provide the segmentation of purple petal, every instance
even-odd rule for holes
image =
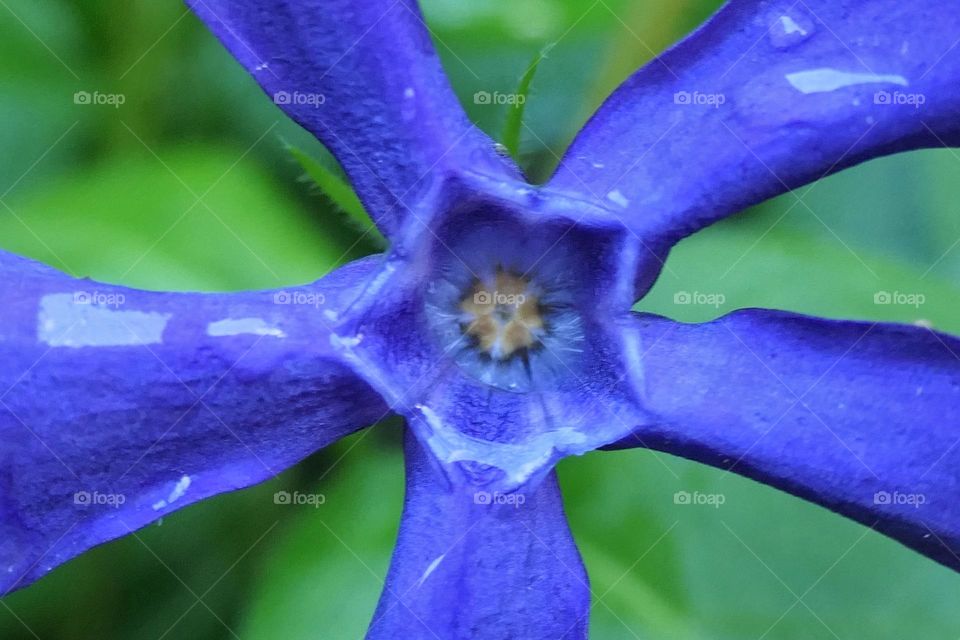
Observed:
[[[655,426],[641,428],[620,446],[645,446],[731,470],[822,505],[869,526],[954,569],[960,569],[960,345],[960,340],[921,327],[825,320],[766,310],[742,310],[705,325],[686,325],[653,316],[638,316],[645,347],[643,370],[647,408],[659,417]]]
[[[287,291],[232,294],[195,294],[146,292],[71,278],[42,265],[0,252],[0,584],[0,594],[26,585],[85,550],[139,528],[179,508],[212,495],[258,483],[339,438],[382,417],[387,410],[377,395],[339,363],[331,347],[324,314],[342,306],[371,271],[376,259],[353,263],[312,285]]]
[[[511,494],[491,493],[464,485],[452,484],[412,436],[407,437],[407,494],[398,542],[384,589],[367,638],[403,639],[586,638],[590,598],[587,575],[569,531],[555,474],[550,474],[538,487]]]
[[[288,116],[319,138],[338,158],[368,210],[385,233],[395,235],[401,222],[442,178],[463,168],[500,177],[514,176],[515,170],[494,151],[493,143],[469,122],[448,84],[415,0],[311,0],[298,2],[255,0],[186,0],[188,4]]]
[[[550,184],[558,190],[584,193],[607,208],[648,241],[673,241],[723,217],[841,169],[878,156],[915,148],[960,144],[960,11],[937,0],[836,0],[774,1],[733,0],[701,29],[633,75],[605,103],[574,142]]]

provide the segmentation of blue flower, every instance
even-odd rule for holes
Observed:
[[[407,496],[400,534],[386,586],[370,628],[370,638],[585,638],[590,601],[586,574],[567,527],[553,466],[560,458],[609,447],[649,447],[735,471],[855,519],[956,570],[960,565],[960,340],[920,327],[828,320],[758,309],[739,310],[707,324],[688,325],[630,310],[654,283],[672,246],[686,235],[763,200],[867,159],[907,149],[960,144],[960,13],[935,1],[733,0],[699,31],[627,79],[588,123],[545,186],[533,186],[464,115],[444,76],[414,0],[190,0],[191,7],[283,110],[332,150],[391,246],[385,254],[357,261],[296,290],[219,294],[153,293],[75,279],[23,258],[0,252],[0,592],[21,588],[72,557],[198,500],[259,482],[319,449],[394,412],[406,419]]]

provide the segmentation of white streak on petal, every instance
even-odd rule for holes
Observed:
[[[419,588],[423,585],[426,580],[436,569],[443,560],[446,554],[442,554],[435,559],[434,559],[426,569],[416,584],[417,588]]]
[[[188,475],[184,475],[175,485],[167,499],[167,503],[173,503],[184,495],[190,486],[192,478]]]
[[[809,33],[804,29],[795,21],[789,16],[784,15],[779,18],[784,31],[787,34],[799,33],[800,35],[805,36]]]
[[[175,484],[171,491],[166,499],[162,499],[152,504],[152,509],[158,511],[170,505],[185,495],[191,484],[192,480],[189,475],[183,475]]]
[[[210,323],[207,328],[207,335],[214,337],[222,337],[249,334],[248,335],[270,336],[278,338],[283,338],[287,336],[281,329],[268,325],[263,319],[257,318],[241,318],[239,319],[226,319]]]
[[[172,314],[166,313],[123,310],[105,305],[79,302],[75,293],[62,293],[43,296],[39,305],[37,334],[38,340],[52,347],[66,347],[70,348],[130,346],[161,344],[164,331]]]
[[[787,74],[785,78],[795,89],[805,94],[828,92],[847,87],[865,84],[895,84],[908,87],[909,83],[903,76],[895,74],[883,74],[852,72],[829,68],[819,68]]]
[[[626,208],[629,204],[629,200],[618,190],[617,189],[610,191],[607,195],[607,199],[621,207]]]

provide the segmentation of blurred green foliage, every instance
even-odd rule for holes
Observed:
[[[318,193],[285,146],[294,145],[307,158],[327,158],[322,147],[282,116],[180,3],[169,1],[0,1],[0,150],[0,246],[80,275],[147,288],[230,290],[288,285],[316,279],[335,265],[370,251],[329,198]],[[749,481],[664,455],[639,450],[592,454],[560,464],[570,519],[591,575],[594,638],[865,638],[954,638],[960,625],[959,576],[872,532],[820,509]],[[2,600],[0,638],[288,638],[360,638],[386,573],[403,497],[397,421],[389,421],[317,455],[265,485],[198,504],[136,534],[92,551],[28,589]],[[834,317],[930,323],[960,334],[960,214],[960,157],[942,149],[873,162],[797,192],[768,203],[680,243],[642,309],[697,322],[743,306],[774,307]],[[592,4],[569,0],[429,0],[423,4],[447,71],[471,118],[494,137],[503,131],[506,108],[471,101],[476,90],[513,92],[537,50],[556,43],[537,69],[520,132],[520,159],[531,178],[543,180],[590,113],[628,73],[700,23],[719,3],[700,0],[612,0]],[[722,508],[677,508],[672,495],[678,490],[725,494]],[[318,508],[274,505],[277,490],[321,492],[327,500]],[[927,302],[918,308],[873,303],[876,291],[923,293]],[[672,304],[680,291],[723,294],[723,302],[712,308]],[[72,96],[79,91],[123,94],[123,105],[77,105]]]
[[[306,173],[303,180],[313,184],[321,194],[327,197],[336,210],[340,211],[344,216],[343,222],[347,225],[354,227],[359,233],[356,243],[361,245],[371,253],[381,252],[387,248],[388,242],[378,229],[356,193],[344,177],[339,176],[334,168],[328,168],[324,163],[290,144],[287,149],[297,161]],[[336,221],[328,222],[327,226],[336,227]],[[331,157],[328,164],[334,164],[337,162]]]

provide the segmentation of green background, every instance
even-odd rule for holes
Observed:
[[[152,0],[0,0],[0,245],[73,273],[144,288],[230,290],[281,286],[314,280],[337,264],[362,254],[351,229],[283,148],[286,141],[329,163],[322,148],[283,116],[190,14],[177,2]],[[594,596],[592,638],[787,638],[956,639],[960,633],[960,576],[876,534],[809,504],[746,480],[661,454],[638,450],[592,454],[560,464],[570,520],[588,567]],[[36,584],[0,601],[0,638],[240,638],[245,639],[360,638],[372,612],[388,565],[403,498],[398,421],[389,421],[333,447],[264,485],[192,506],[139,533],[89,552]],[[789,194],[681,242],[656,287],[639,307],[685,320],[705,320],[733,309],[757,306],[860,319],[930,322],[944,331],[960,333],[960,212],[960,157],[939,149],[883,159],[800,190],[805,207]],[[522,139],[522,164],[537,178],[545,177],[590,113],[628,73],[689,31],[718,5],[700,0],[469,0],[433,0],[423,3],[446,69],[472,120],[499,139],[506,107],[472,104],[475,90],[511,92],[537,50],[552,41],[557,43],[540,67],[529,99]],[[280,489],[324,493],[327,502],[318,508],[274,505],[272,495]],[[874,305],[877,290],[924,294],[921,307]],[[722,507],[674,505],[675,491],[722,493]],[[719,308],[673,305],[676,291],[723,294]],[[74,104],[75,91],[123,94],[127,101],[119,107]]]

